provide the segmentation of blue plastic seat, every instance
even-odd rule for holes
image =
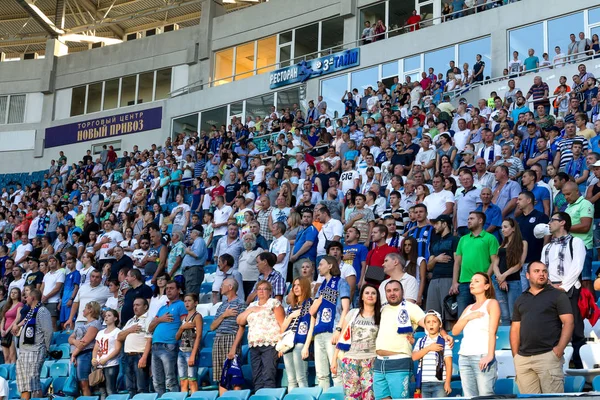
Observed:
[[[203,331],[209,332],[210,330],[210,325],[211,325],[215,318],[214,316],[204,316],[203,319]],[[210,290],[212,290],[212,282],[211,284],[210,282],[211,288]]]
[[[450,397],[461,397],[463,396],[462,385],[461,381],[452,381],[451,384],[451,388],[452,390],[449,396]]]
[[[212,331],[208,331],[202,340],[202,348],[212,348],[214,340],[215,340],[216,332]]]
[[[55,332],[53,333],[52,344],[61,345],[59,344],[67,343],[68,345],[68,340],[71,334],[71,332],[66,332],[63,331],[59,332]]]
[[[284,400],[316,400],[318,399],[309,394],[305,393],[289,393],[291,394],[287,394],[284,398]]]
[[[68,377],[56,377],[58,378],[54,378],[52,382],[53,392],[55,393],[62,392],[64,387],[65,382],[67,378]]]
[[[46,395],[50,386],[52,383],[53,379],[51,378],[43,378],[39,381],[41,381],[42,391],[43,394]]]
[[[579,393],[583,392],[583,390],[585,383],[585,378],[581,376],[565,376],[564,381],[564,393]]]
[[[162,400],[183,400],[187,399],[189,393],[185,392],[167,392],[159,399]]]
[[[212,367],[212,347],[210,348],[202,348],[200,352],[199,365],[199,367]]]
[[[200,293],[211,293],[212,291],[212,285],[214,284],[207,282],[205,282],[201,284]]]
[[[100,398],[100,396],[81,396],[76,399],[78,400],[99,400]]]
[[[343,387],[341,386],[333,386],[329,388],[325,393],[344,393]]]
[[[0,377],[4,378],[5,380],[9,380],[9,369],[7,366],[1,365],[0,366]]]
[[[8,367],[9,375],[9,380],[16,380],[16,364],[3,364],[6,365]]]
[[[509,338],[510,330],[510,326],[499,326],[497,331],[496,350],[509,350],[511,349],[510,344],[510,336]]]
[[[262,388],[264,389],[260,389],[254,394],[259,395],[267,395],[276,397],[278,400],[282,400],[286,393],[286,388]]]
[[[324,392],[319,398],[319,400],[344,400],[345,397],[343,393],[336,393]]]
[[[250,397],[249,400],[278,400],[275,396],[269,395],[261,395],[255,394]]]
[[[518,394],[518,389],[515,380],[511,378],[505,378],[501,379],[498,379],[495,384],[494,391],[495,395],[514,395]]]
[[[105,400],[129,400],[130,397],[129,394],[115,394],[107,396]]]
[[[17,384],[15,380],[12,380],[8,382],[9,386],[9,399],[20,399],[21,395],[20,391],[18,389]]]
[[[69,375],[69,368],[70,370],[69,362],[66,360],[59,360],[49,366],[49,376],[53,378],[60,377],[68,377]]]
[[[295,388],[289,392],[291,393],[289,394],[307,394],[313,397],[315,400],[319,399],[319,398],[322,393],[322,388],[318,386],[314,387],[309,387]]]
[[[215,264],[209,264],[204,267],[204,270],[205,274],[210,274],[215,273],[217,269],[217,265]]]
[[[214,400],[218,397],[219,393],[217,390],[216,390],[212,391],[198,391],[192,394],[189,398],[190,399]]]
[[[600,391],[600,375],[599,375],[595,377],[594,378],[592,381],[592,387],[593,391]]]
[[[247,389],[242,389],[244,390],[234,390],[225,392],[224,394],[220,396],[220,399],[226,398],[242,400],[248,400],[250,396],[251,391]]]
[[[62,343],[56,345],[58,351],[62,351],[62,359],[70,359],[71,353],[71,348],[69,344],[67,343]]]
[[[158,394],[156,393],[141,393],[136,395],[131,399],[134,400],[157,400],[158,398]]]

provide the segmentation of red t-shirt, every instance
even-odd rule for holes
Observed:
[[[387,243],[383,245],[376,247],[368,252],[366,259],[366,266],[374,266],[383,267],[383,263],[386,256],[391,253],[398,253],[398,248],[390,246]]]
[[[224,196],[225,194],[225,188],[219,184],[220,185],[211,190],[211,199],[213,199],[214,200],[216,196]]]

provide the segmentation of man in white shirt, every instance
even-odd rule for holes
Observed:
[[[123,213],[127,213],[129,210],[131,203],[131,199],[128,195],[126,190],[120,187],[119,191],[121,198],[119,202],[117,213],[119,216]]]
[[[96,251],[96,258],[98,261],[99,265],[103,265],[103,261],[108,260],[112,260],[115,258],[112,254],[112,249],[119,244],[123,240],[123,236],[120,232],[113,230],[113,222],[110,220],[105,220],[103,224],[104,229],[104,233],[99,235],[94,246],[94,250]]]
[[[456,131],[454,137],[455,145],[459,152],[464,151],[466,145],[469,141],[471,135],[471,131],[467,127],[467,123],[465,119],[461,118],[458,121],[457,126],[458,130]]]
[[[432,193],[425,197],[423,204],[427,205],[428,217],[430,219],[434,219],[443,214],[448,215],[452,215],[454,204],[454,195],[449,191],[444,189],[444,180],[442,176],[437,173],[433,178],[432,183],[434,190]]]
[[[50,313],[52,319],[54,330],[58,330],[57,322],[59,314],[58,303],[60,299],[61,292],[65,279],[65,268],[58,269],[59,263],[55,255],[51,255],[48,260],[48,267],[49,269],[44,276],[41,288],[42,296],[42,302]],[[68,267],[75,263],[75,259],[69,257],[66,261]]]
[[[20,266],[16,265],[15,264],[12,268],[12,274],[14,279],[9,285],[8,292],[9,294],[13,287],[14,288],[18,288],[22,292],[24,288],[25,283],[25,279],[23,276],[23,270]]]
[[[430,148],[431,140],[430,135],[423,135],[421,142],[421,150],[417,154],[410,173],[409,178],[417,171],[423,172],[427,171],[430,177],[433,176],[436,157],[436,153],[434,149]]]
[[[23,267],[26,260],[29,255],[33,250],[33,246],[27,242],[27,238],[23,234],[21,237],[23,241],[17,248],[14,256],[15,264]]]
[[[404,271],[401,256],[397,253],[391,253],[386,255],[383,264],[383,268],[386,275],[391,277],[381,282],[379,289],[382,301],[382,306],[387,304],[385,292],[385,285],[391,280],[398,280],[402,285],[404,293],[403,297],[410,302],[416,303],[418,295],[418,289],[419,289],[417,281],[414,277]]]
[[[172,233],[180,232],[186,229],[189,223],[190,217],[190,206],[184,203],[184,199],[181,194],[177,194],[176,198],[177,206],[173,208],[170,218],[173,222]]]
[[[331,212],[326,206],[319,204],[315,209],[315,215],[323,225],[318,235],[317,256],[317,265],[322,257],[326,255],[326,242],[333,241],[339,241],[342,236],[343,238],[344,230],[341,221],[331,218]]]
[[[269,251],[277,256],[277,264],[273,268],[281,274],[286,280],[290,253],[290,244],[288,239],[283,235],[287,229],[283,222],[278,221],[273,223],[271,231],[274,238],[270,245]]]
[[[220,195],[217,195],[214,200],[216,207],[213,214],[214,214],[213,224],[212,225],[214,230],[212,243],[215,249],[218,242],[220,238],[227,234],[227,226],[229,218],[232,212],[232,207],[225,205],[224,197]]]
[[[85,324],[87,320],[83,313],[87,304],[93,301],[98,302],[102,307],[104,305],[111,294],[107,286],[101,284],[102,280],[102,274],[99,270],[95,270],[90,274],[89,281],[89,285],[84,285],[80,287],[72,305],[69,319],[65,323],[65,329],[73,329],[73,320],[77,312],[77,317],[75,322],[75,326],[81,326]]]
[[[564,66],[565,62],[565,55],[566,54],[562,53],[560,46],[555,46],[555,51],[556,55],[553,58],[552,62],[554,66],[555,69],[557,69],[563,66]]]
[[[352,189],[357,190],[359,186],[360,178],[358,171],[354,170],[355,164],[353,160],[346,160],[343,166],[343,171],[340,177],[340,182],[342,193],[346,194],[348,190]]]
[[[265,175],[265,168],[266,168],[262,163],[261,159],[257,157],[256,157],[251,160],[251,167],[255,167],[254,172],[253,185],[255,186],[264,181]]]

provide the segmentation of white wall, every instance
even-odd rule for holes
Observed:
[[[35,146],[35,140],[36,130],[27,130],[25,131],[20,131],[0,132],[0,152],[7,152],[25,150],[33,150]],[[18,164],[26,170],[30,166],[29,162],[24,162],[23,158]],[[17,165],[11,165],[11,172]],[[2,164],[4,164],[4,159],[2,159]]]
[[[44,95],[41,93],[29,93],[26,97],[26,106],[24,118],[24,123],[38,123],[42,121],[42,114],[44,99]]]

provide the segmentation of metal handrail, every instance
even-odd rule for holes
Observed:
[[[388,39],[390,34],[400,32],[404,30],[406,34],[420,29],[417,27],[428,27],[429,22],[434,26],[434,21],[441,20],[442,23],[449,18],[453,18],[457,14],[463,14],[473,9],[476,14],[489,10],[477,11],[480,6],[476,5],[459,11],[455,11],[449,14],[424,20],[414,24],[406,24],[396,29],[388,30],[377,36],[383,37],[367,44],[369,44],[383,40]],[[200,80],[189,84],[172,92],[169,93],[170,97],[176,96],[188,93],[193,89],[199,86],[201,91],[205,85],[212,87],[215,82],[232,80],[233,82],[237,76],[252,74],[254,76],[259,71],[271,68],[275,68],[281,65],[282,61],[271,64],[240,73],[217,79],[210,79],[207,83]],[[361,38],[349,42],[340,44],[323,50],[314,52],[282,62],[290,62],[290,66],[293,61],[309,60],[320,56],[331,54],[335,51],[345,48],[352,45],[361,45],[365,40]],[[467,17],[463,15],[461,18]]]

